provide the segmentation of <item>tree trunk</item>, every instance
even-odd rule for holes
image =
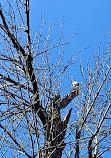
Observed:
[[[76,146],[75,158],[79,158],[79,151],[80,151],[79,147],[79,143],[80,135],[79,126],[77,124],[76,131],[76,142],[75,146]]]
[[[50,108],[50,113],[47,118],[46,125],[44,126],[45,132],[45,139],[44,144],[41,150],[40,149],[39,158],[61,158],[63,149],[65,148],[64,137],[65,139],[65,133],[67,128],[67,124],[68,124],[72,109],[72,107],[69,111],[63,121],[61,121],[60,112],[60,110],[57,105],[53,103],[53,107]]]
[[[78,82],[74,82],[73,88],[70,92],[70,93],[66,95],[62,98],[61,99],[60,95],[56,95],[54,99],[52,101],[48,106],[47,116],[44,122],[47,122],[44,124],[45,136],[44,145],[40,151],[39,154],[39,158],[61,158],[63,149],[65,148],[65,144],[64,141],[65,137],[65,133],[67,129],[67,124],[68,124],[72,109],[72,107],[69,111],[65,117],[63,121],[61,120],[60,109],[62,109],[66,107],[71,101],[71,100],[79,94],[79,84]]]
[[[93,137],[91,137],[88,144],[88,152],[89,158],[93,158],[92,155],[92,147]]]

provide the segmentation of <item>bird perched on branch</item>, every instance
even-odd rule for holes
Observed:
[[[72,82],[73,87],[78,87],[79,86],[79,82],[75,81]]]

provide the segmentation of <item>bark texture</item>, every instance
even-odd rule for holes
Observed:
[[[61,99],[60,96],[56,96],[49,105],[48,108],[47,114],[46,123],[44,127],[45,133],[45,138],[44,145],[41,150],[39,156],[41,158],[61,158],[63,149],[65,148],[65,144],[64,141],[65,137],[65,133],[67,129],[67,127],[70,117],[72,109],[72,107],[69,111],[65,117],[63,121],[61,120],[60,109],[64,108],[70,103],[73,98],[79,94],[79,83],[77,83],[70,92],[70,93],[66,95]]]
[[[29,2],[30,1],[26,0],[26,8],[27,26],[27,30],[26,30],[28,41],[28,52],[25,51],[23,47],[19,42],[12,32],[11,32],[9,27],[5,19],[5,17],[2,11],[2,9],[0,6],[0,15],[3,23],[4,24],[0,26],[7,35],[8,36],[17,52],[21,52],[23,59],[24,57],[25,65],[25,69],[23,70],[25,74],[28,74],[25,76],[28,76],[32,85],[32,87],[31,91],[33,94],[33,104],[30,105],[40,119],[43,125],[44,129],[44,138],[45,136],[44,144],[42,148],[39,152],[39,158],[61,158],[62,154],[62,152],[65,147],[64,138],[65,140],[65,134],[70,117],[72,109],[72,107],[69,111],[63,121],[61,120],[60,109],[62,109],[66,107],[71,101],[71,100],[79,94],[79,83],[74,81],[72,90],[62,98],[61,99],[60,95],[55,96],[54,99],[52,99],[48,106],[48,110],[45,110],[42,105],[41,103],[39,90],[37,81],[32,62],[33,62],[33,58],[31,52],[30,44],[31,38],[30,40],[29,20]],[[15,85],[19,85],[19,83],[18,83],[10,78],[11,77],[6,77],[1,74],[0,75],[0,76],[5,78],[8,81],[15,84]],[[24,85],[20,85],[23,87],[24,87]]]
[[[77,124],[76,131],[76,142],[75,147],[76,145],[75,149],[76,147],[75,158],[79,158],[80,149],[79,148],[79,141],[81,134],[80,129],[79,131],[79,126]]]

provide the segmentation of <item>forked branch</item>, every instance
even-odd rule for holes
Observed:
[[[41,104],[40,105],[39,90],[37,84],[36,78],[34,72],[33,65],[32,67],[32,62],[33,58],[31,57],[31,53],[29,52],[30,53],[25,52],[25,51],[18,41],[16,37],[15,37],[13,33],[10,32],[9,28],[5,19],[5,15],[4,17],[1,6],[0,9],[0,15],[3,22],[4,27],[8,36],[11,40],[13,44],[13,46],[16,50],[21,52],[26,61],[26,65],[29,76],[33,87],[34,100],[34,104],[33,107],[38,114],[38,115],[44,125],[46,123],[45,119],[46,117],[46,113]],[[30,36],[28,36],[29,42],[30,40]],[[29,26],[28,24],[28,28],[29,30]],[[28,34],[30,35],[29,32]],[[28,2],[27,3],[28,5]],[[29,15],[28,16],[29,18]]]

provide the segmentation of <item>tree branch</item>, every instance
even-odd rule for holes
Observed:
[[[25,148],[22,148],[22,147],[12,135],[12,133],[11,135],[9,131],[7,131],[7,129],[5,127],[0,124],[0,126],[4,131],[5,132],[6,132],[13,141],[20,149],[21,150],[22,150],[25,155],[29,158],[33,158],[23,149]]]
[[[91,104],[87,114],[83,121],[83,123],[82,123],[80,131],[82,130],[82,128],[84,125],[93,107],[98,96],[105,82],[110,71],[111,67],[109,67],[108,71],[107,71],[103,80],[94,98],[92,103]]]
[[[20,51],[21,51],[24,57],[26,56],[25,51],[19,43],[18,41],[12,33],[10,32],[7,24],[5,18],[3,14],[2,9],[0,9],[0,15],[2,19],[3,23],[4,26],[7,32],[7,33],[11,40],[14,46],[14,48],[15,48]]]
[[[58,104],[61,106],[58,108],[62,109],[66,107],[72,100],[74,98],[79,95],[79,83],[77,82],[73,82],[73,88],[70,92],[70,93],[66,95],[60,100],[58,100]]]
[[[8,76],[9,77],[3,76],[5,75],[0,74],[0,79],[6,80],[7,81],[17,86],[20,86],[22,88],[27,89],[27,87],[20,83],[15,81]],[[33,92],[33,90],[29,87],[30,92]]]
[[[29,18],[29,0],[26,0],[26,12],[27,26],[27,30],[25,30],[28,35],[28,46],[29,50],[31,49],[30,46],[31,42],[30,35],[30,31]],[[29,51],[29,52],[30,52],[31,51]]]
[[[17,51],[19,50],[22,54],[26,60],[26,65],[28,72],[33,88],[34,100],[34,104],[33,106],[38,115],[44,125],[46,122],[46,115],[47,115],[45,110],[43,108],[40,103],[39,94],[39,89],[38,89],[36,80],[33,67],[32,64],[33,57],[32,59],[30,51],[28,55],[27,55],[25,51],[19,43],[17,39],[15,38],[14,34],[11,33],[9,29],[4,16],[1,7],[0,9],[0,15],[2,19],[3,23],[8,35],[10,38],[14,46],[14,49],[15,47]]]
[[[63,121],[64,129],[68,128],[67,127],[67,125],[69,121],[72,109],[72,107],[66,115]]]

